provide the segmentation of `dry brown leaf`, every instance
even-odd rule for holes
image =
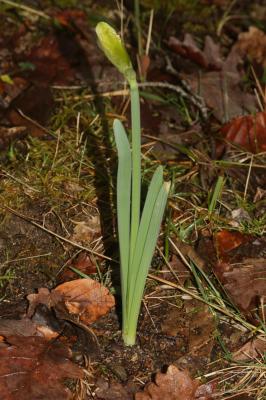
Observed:
[[[93,241],[95,238],[100,236],[101,232],[101,228],[100,219],[99,215],[95,215],[93,216],[92,216],[86,220],[82,221],[73,221],[75,225],[73,235],[71,236],[71,240],[75,242],[83,244],[87,244]]]
[[[189,339],[188,343],[189,353],[193,355],[204,357],[209,360],[214,343],[214,334],[216,327],[215,320],[209,309],[208,305],[203,305],[198,301],[194,300],[186,302],[185,308],[187,313],[190,313],[189,334]]]
[[[150,383],[146,385],[144,391],[136,394],[135,400],[197,400],[195,399],[205,400],[212,399],[212,394],[213,390],[212,386],[208,385],[203,385],[199,386],[199,381],[192,379],[187,371],[182,371],[175,366],[170,364],[165,374],[160,372],[156,374],[155,383]]]
[[[128,388],[117,382],[110,382],[110,383],[100,378],[97,382],[97,389],[95,390],[96,398],[100,400],[100,399],[107,400],[132,400],[132,394],[127,390]]]
[[[203,51],[199,49],[192,35],[187,33],[185,36],[184,41],[180,41],[180,40],[174,37],[170,37],[169,41],[169,45],[171,49],[181,56],[194,62],[204,68],[218,70],[220,70],[223,62],[220,55],[220,50],[218,45],[214,43],[210,36],[206,36],[205,41],[205,46]]]
[[[221,231],[216,233],[215,237],[214,238],[215,242],[215,246],[216,246],[219,259],[223,262],[227,262],[230,258],[230,251],[239,247],[239,246],[248,242],[252,239],[250,235],[245,235],[237,231],[233,231],[223,230]]]
[[[28,302],[29,300],[29,306],[27,311],[27,315],[30,319],[32,317],[38,304],[43,304],[47,306],[50,309],[55,306],[58,302],[63,301],[63,298],[60,292],[53,291],[51,292],[46,288],[40,288],[36,294],[31,294],[27,296]]]
[[[245,360],[256,359],[259,357],[263,356],[266,350],[266,341],[262,339],[258,338],[256,338],[249,341],[242,346],[238,351],[234,353],[232,359],[235,361],[240,361]]]
[[[90,324],[108,312],[115,304],[114,296],[110,294],[109,290],[93,279],[88,278],[86,279],[80,279],[64,283],[56,287],[52,292],[62,294],[64,302],[70,314],[78,315],[81,321],[86,324]]]
[[[254,26],[250,26],[248,32],[243,32],[239,34],[238,39],[236,46],[243,55],[247,55],[253,60],[259,64],[266,68],[266,34],[261,30]]]
[[[266,296],[266,259],[255,259],[249,260],[247,259],[243,264],[239,266],[233,267],[223,273],[222,281],[224,284],[225,289],[235,304],[242,310],[246,311],[254,306],[257,302],[260,297]]]
[[[66,400],[72,398],[71,392],[61,383],[64,378],[82,378],[83,374],[82,370],[76,365],[70,361],[71,355],[70,349],[57,342],[49,342],[42,338],[38,337],[11,336],[7,338],[7,344],[0,347],[0,386],[1,400],[34,400],[38,399],[53,400]]]
[[[231,121],[224,125],[221,130],[221,134],[229,141],[244,148],[245,149],[254,153],[266,151],[266,112],[259,112],[253,115],[242,116],[235,118]]]
[[[213,71],[202,73],[200,77],[195,74],[193,75],[184,75],[184,77],[188,82],[194,92],[201,95],[204,99],[208,107],[212,109],[213,114],[220,122],[224,122],[245,113],[251,113],[257,111],[257,104],[255,96],[248,93],[243,92],[241,85],[242,81],[242,74],[237,67],[241,65],[242,61],[236,49],[233,47],[227,58],[224,62],[220,71]]]
[[[61,283],[75,279],[77,276],[77,272],[68,267],[73,267],[86,275],[95,274],[97,271],[96,263],[95,262],[89,253],[85,251],[81,251],[78,255],[74,260],[70,260],[66,268],[62,271],[58,277],[58,283]]]

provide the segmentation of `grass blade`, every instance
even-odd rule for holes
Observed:
[[[115,119],[113,126],[118,156],[117,188],[117,209],[118,229],[120,252],[120,264],[121,286],[122,298],[123,316],[124,320],[122,324],[126,324],[127,287],[129,264],[130,238],[130,208],[131,186],[131,180],[132,166],[130,145],[124,128],[122,124],[119,120]]]

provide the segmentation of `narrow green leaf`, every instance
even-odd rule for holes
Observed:
[[[119,120],[115,119],[113,126],[118,155],[117,189],[117,207],[118,229],[120,252],[120,264],[121,286],[122,298],[123,314],[123,318],[126,319],[127,289],[127,285],[129,265],[130,232],[130,208],[131,186],[131,170],[132,166],[130,145],[124,128],[122,124]],[[126,324],[126,321],[122,322]]]
[[[135,257],[136,264],[130,266],[132,269],[137,270],[137,276],[132,285],[134,285],[133,292],[131,296],[131,301],[128,318],[128,342],[136,340],[133,337],[137,324],[142,297],[148,272],[154,251],[159,233],[160,227],[164,212],[168,195],[170,184],[165,182],[160,188],[159,193],[157,193],[155,204],[152,204],[152,196],[147,198],[140,225],[139,234],[137,240],[137,245],[135,251],[136,254],[141,253],[139,257]],[[149,214],[149,219],[148,226],[146,226],[148,214]],[[151,207],[152,212],[149,211]],[[141,242],[143,246],[140,246]]]
[[[132,258],[130,261],[130,269],[128,283],[128,295],[129,307],[132,301],[134,286],[133,282],[135,282],[137,275],[139,266],[142,256],[144,250],[145,242],[150,222],[152,216],[153,208],[157,198],[159,192],[163,183],[163,169],[160,165],[154,173],[154,174],[150,183],[140,223],[138,229],[133,253]]]

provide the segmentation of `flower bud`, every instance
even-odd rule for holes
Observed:
[[[125,77],[129,82],[135,79],[135,73],[132,66],[131,61],[123,43],[120,37],[112,27],[108,24],[104,22],[99,22],[96,27],[96,32],[99,42],[101,48],[109,60]]]

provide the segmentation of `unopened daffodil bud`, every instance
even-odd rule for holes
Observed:
[[[120,37],[114,29],[108,24],[104,22],[99,22],[96,27],[96,32],[99,42],[101,48],[109,60],[125,77],[130,83],[136,79],[135,71],[134,70],[130,58]]]

